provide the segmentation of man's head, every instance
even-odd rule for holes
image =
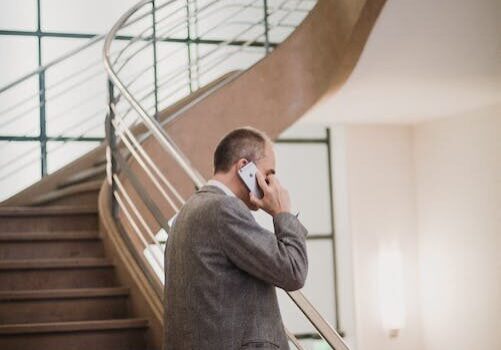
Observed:
[[[254,162],[259,171],[266,177],[275,173],[275,156],[271,139],[264,133],[254,128],[248,127],[244,127],[233,130],[222,138],[216,148],[214,155],[214,178],[224,183],[252,210],[259,209],[249,201],[249,192],[239,177],[238,170],[244,166],[249,162]]]

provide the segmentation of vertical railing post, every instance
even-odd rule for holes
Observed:
[[[151,0],[152,8],[152,13],[153,47],[153,59],[154,81],[154,88],[155,110],[155,118],[158,118],[158,82],[157,59],[157,47],[156,24],[156,7],[155,0]]]
[[[107,161],[107,178],[110,190],[110,209],[113,216],[116,217],[117,215],[117,207],[115,198],[114,194],[116,190],[116,185],[113,176],[117,171],[117,164],[114,155],[116,151],[116,141],[115,130],[114,126],[113,121],[115,117],[114,110],[115,99],[114,94],[114,86],[112,81],[108,78],[108,114],[106,118],[105,129],[106,127],[106,136],[108,144],[106,149]]]
[[[264,18],[265,41],[265,50],[266,54],[268,54],[270,49],[269,32],[268,13],[268,4],[267,0],[263,0]]]
[[[47,175],[47,144],[46,111],[45,77],[46,73],[45,68],[39,72],[38,76],[39,80],[39,127],[40,131],[39,133],[41,168],[41,176],[43,177]],[[41,15],[41,1],[37,0],[37,28],[36,32],[37,36],[38,52],[38,64],[40,68],[42,65],[42,50]]]

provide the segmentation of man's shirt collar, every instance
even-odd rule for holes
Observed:
[[[211,185],[219,188],[224,191],[225,194],[231,196],[235,197],[235,195],[226,185],[219,181],[214,179],[210,179],[207,183],[207,185]]]

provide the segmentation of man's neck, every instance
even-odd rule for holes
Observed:
[[[240,187],[239,189],[239,184],[234,181],[235,179],[230,177],[225,174],[217,173],[212,178],[212,179],[220,182],[230,189],[237,197],[239,197],[239,193]]]

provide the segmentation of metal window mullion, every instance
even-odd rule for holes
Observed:
[[[329,183],[329,195],[330,217],[330,221],[332,236],[333,266],[334,295],[335,319],[335,328],[341,337],[345,337],[345,332],[341,328],[339,309],[339,291],[338,284],[337,261],[336,234],[335,233],[334,208],[333,201],[334,203],[333,189],[331,149],[331,132],[330,127],[326,128],[327,152],[328,171]]]
[[[152,12],[153,44],[153,60],[154,82],[154,88],[155,94],[154,92],[155,108],[155,118],[159,119],[158,118],[158,82],[157,59],[157,50],[156,27],[156,7],[155,0],[151,0],[152,8]]]
[[[270,50],[269,32],[268,13],[268,7],[267,0],[263,0],[264,22],[265,36],[265,50],[266,54],[268,54]]]
[[[62,136],[46,136],[47,141],[65,141],[88,142],[99,142],[103,141],[103,137],[91,137],[83,136],[85,137]],[[40,140],[39,136],[26,136],[4,135],[0,135],[0,141],[15,142],[31,142]]]
[[[199,50],[199,45],[197,44],[193,47],[195,47],[195,63],[196,79],[197,83],[196,88],[200,88],[200,78],[199,55],[200,57]],[[197,39],[199,36],[199,29],[198,8],[198,0],[194,0],[193,2],[195,15],[194,16],[194,31],[195,31],[194,35]]]
[[[193,79],[192,66],[192,62],[190,45],[191,35],[191,19],[190,0],[186,0],[186,13],[187,37],[186,44],[187,48],[188,70],[188,71],[189,90],[191,94],[193,91],[193,87],[192,83]]]

